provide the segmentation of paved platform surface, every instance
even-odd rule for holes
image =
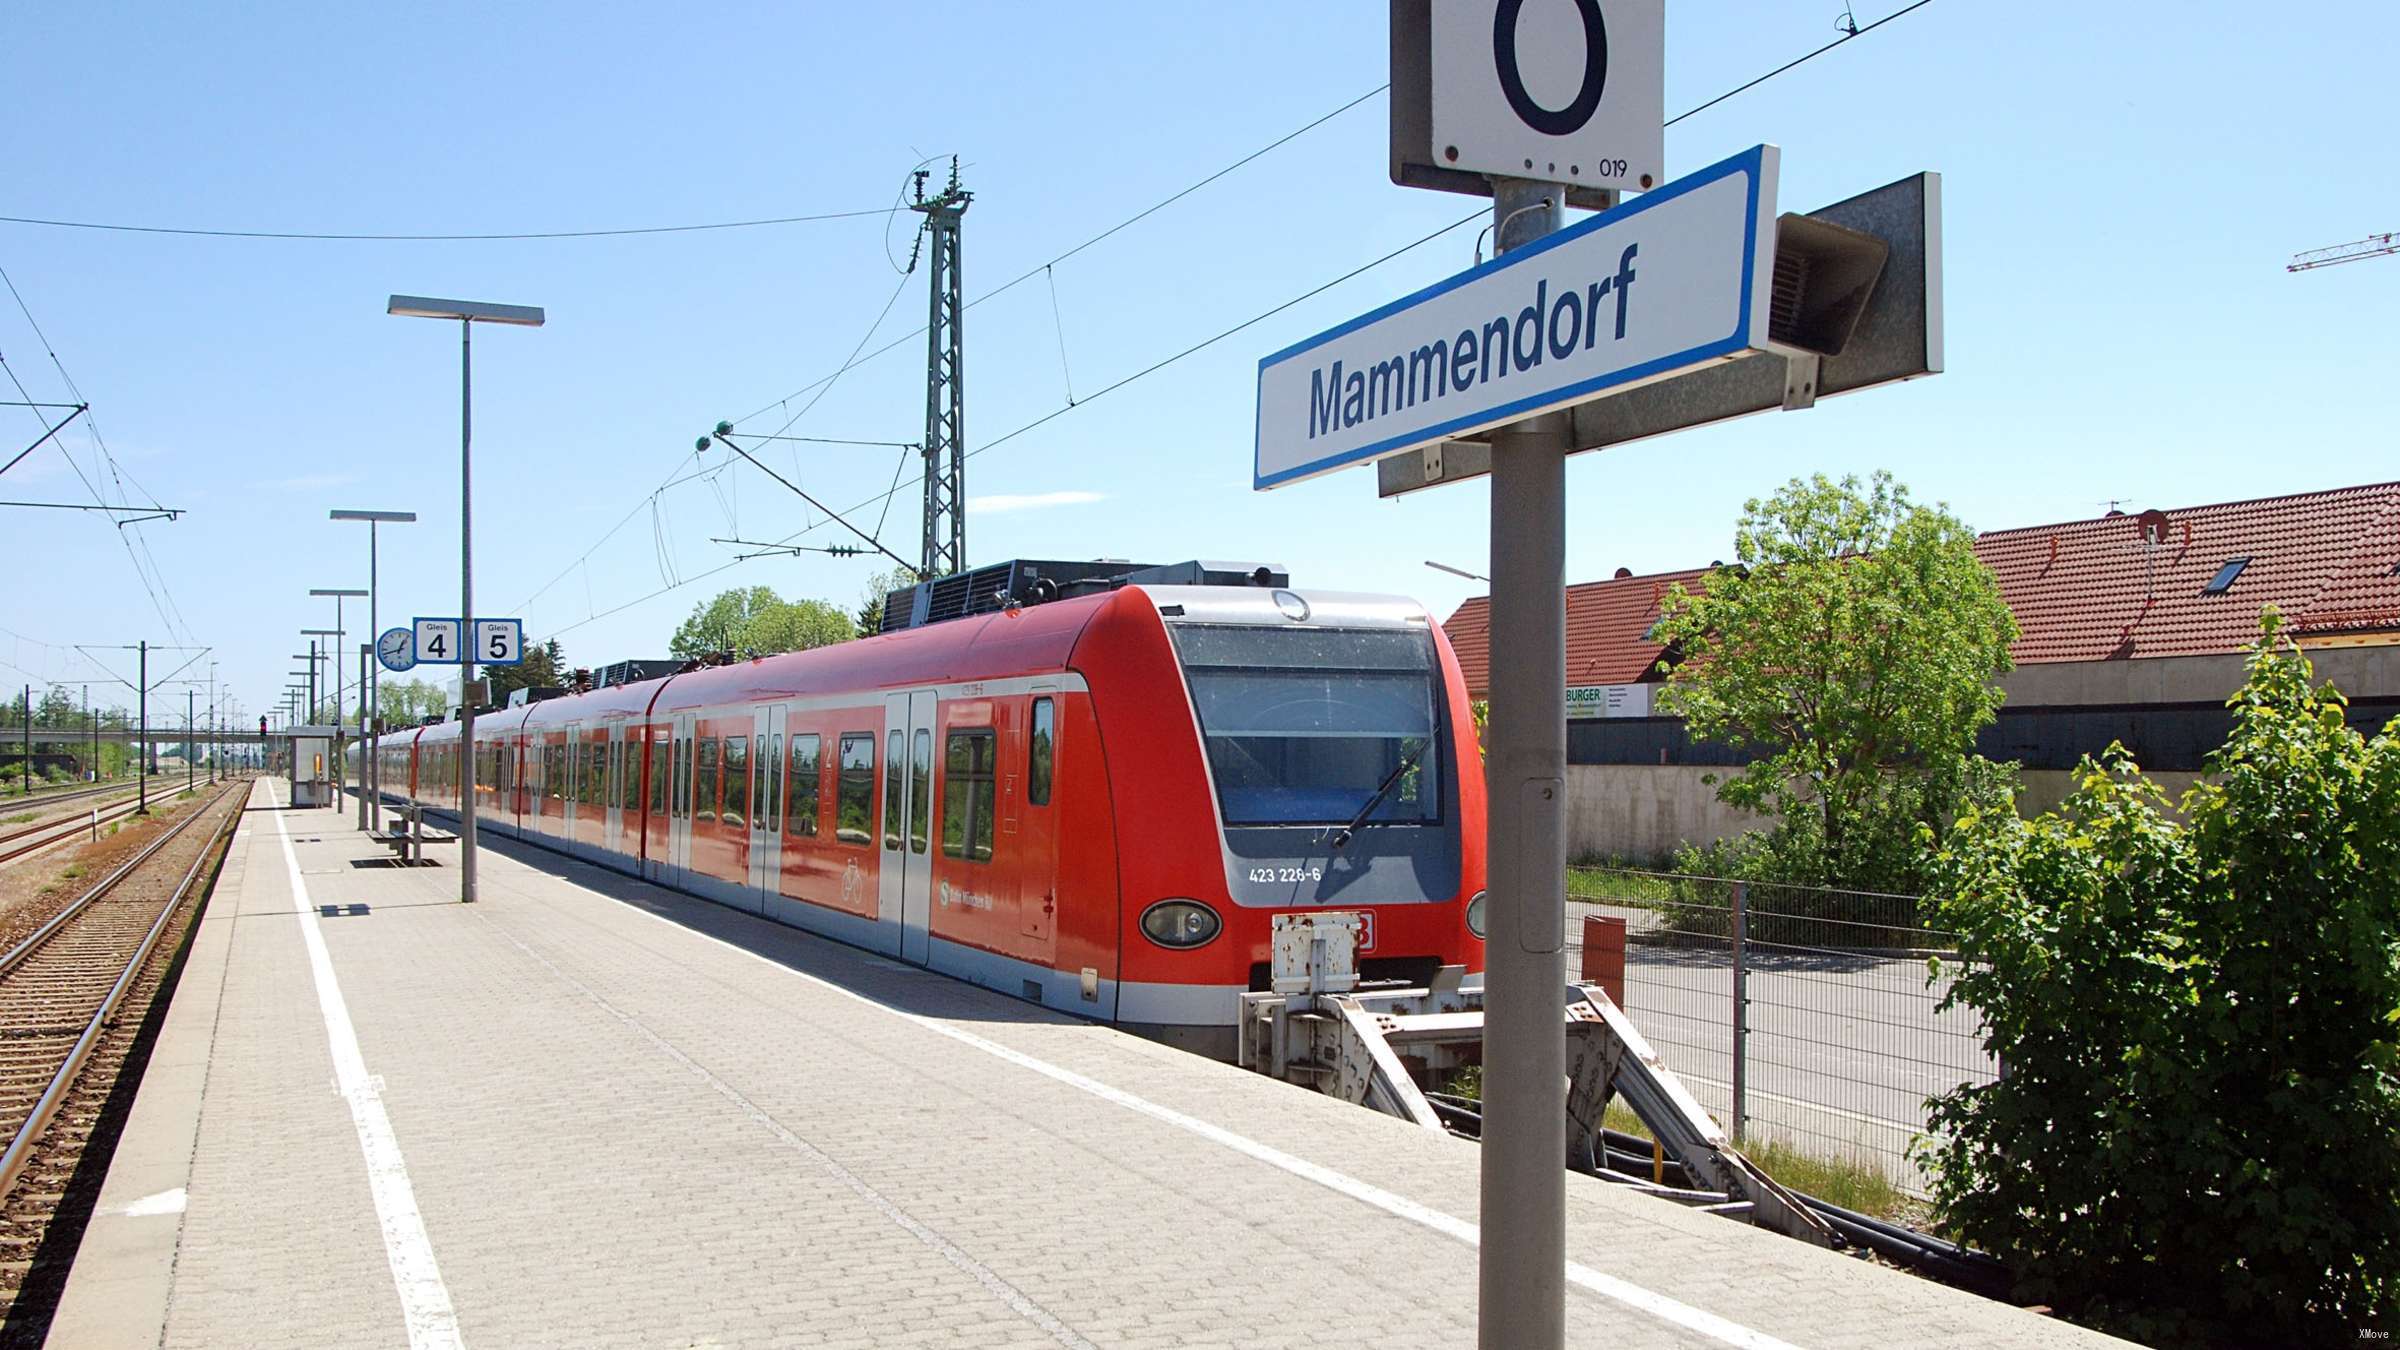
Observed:
[[[457,871],[354,866],[382,854],[336,812],[281,810],[260,783],[205,921],[68,1287],[52,1344],[109,1346],[759,1346],[1084,1347],[1463,1345],[1474,1339],[1476,1146],[529,848],[495,842],[482,852],[482,904],[455,904]],[[1571,1345],[2023,1346],[2103,1343],[2076,1328],[1570,1175]]]

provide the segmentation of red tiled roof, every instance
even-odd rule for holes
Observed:
[[[2400,628],[2400,482],[2164,511],[2163,539],[2145,543],[2145,512],[1985,533],[1976,551],[1996,575],[2021,629],[2011,653],[2018,664],[2235,653],[2255,641],[2260,608],[2275,603],[2303,634]],[[1570,587],[1567,594],[1567,674],[1570,685],[1632,683],[1653,668],[1663,649],[1643,636],[1658,614],[1658,599],[1673,582],[1696,583],[1704,569],[1615,579]],[[1489,598],[1477,597],[1464,603],[1446,624],[1471,690],[1487,688]],[[2227,562],[2249,559],[2227,592],[2205,596],[2201,590]]]

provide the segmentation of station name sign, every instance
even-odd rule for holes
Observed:
[[[1260,362],[1253,488],[1269,488],[1601,397],[1705,364],[1765,351],[1773,257],[1778,150],[1760,146],[1279,352]]]

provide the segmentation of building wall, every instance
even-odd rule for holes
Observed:
[[[1772,824],[1770,818],[1737,810],[1720,802],[1707,778],[1731,772],[1722,768],[1679,765],[1576,765],[1567,770],[1567,842],[1569,858],[1623,860],[1637,865],[1662,862],[1683,844],[1705,844]],[[2028,770],[2020,774],[2019,810],[2028,816],[2052,810],[2074,790],[2075,773],[2065,770]],[[2171,805],[2200,777],[2197,773],[2166,771],[2145,774],[2162,788]]]

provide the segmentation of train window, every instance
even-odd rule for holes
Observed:
[[[994,829],[994,768],[996,757],[996,736],[991,730],[951,731],[946,738],[943,797],[942,839],[945,856],[989,862],[993,855]]]
[[[818,833],[820,736],[810,734],[791,737],[788,783],[789,832],[794,835],[814,836]]]
[[[844,734],[839,741],[839,777],[837,791],[836,839],[848,843],[869,846],[873,841],[874,737],[872,733]]]
[[[1054,701],[1048,697],[1033,700],[1028,753],[1028,802],[1033,805],[1047,805],[1051,797],[1054,762]]]
[[[759,766],[763,804],[754,823],[757,829],[770,833],[780,833],[782,804],[781,775],[784,736],[779,732],[769,737],[760,757]]]
[[[1374,824],[1431,824],[1441,815],[1433,647],[1427,634],[1347,630],[1258,629],[1210,625],[1177,625],[1175,638],[1210,761],[1224,820],[1227,826],[1341,824],[1365,811]]]
[[[726,826],[738,828],[747,827],[751,784],[748,757],[748,738],[744,736],[727,737],[724,743],[723,776],[724,780],[723,801],[720,819]]]
[[[584,795],[581,800],[595,807],[605,808],[609,801],[607,793],[609,763],[605,741],[596,739],[587,746],[585,754],[586,770],[584,777]]]
[[[670,775],[665,764],[671,745],[669,734],[664,731],[653,731],[650,735],[651,751],[647,765],[649,790],[648,811],[663,818],[666,813],[666,789]]]
[[[922,854],[927,851],[929,839],[929,823],[931,800],[932,736],[928,729],[915,732],[911,776],[910,828],[911,852]]]
[[[719,741],[705,737],[697,743],[697,758],[695,774],[695,820],[713,822],[717,817]]]
[[[887,734],[884,800],[884,849],[895,851],[901,847],[903,784],[904,735],[902,731],[893,728]]]

